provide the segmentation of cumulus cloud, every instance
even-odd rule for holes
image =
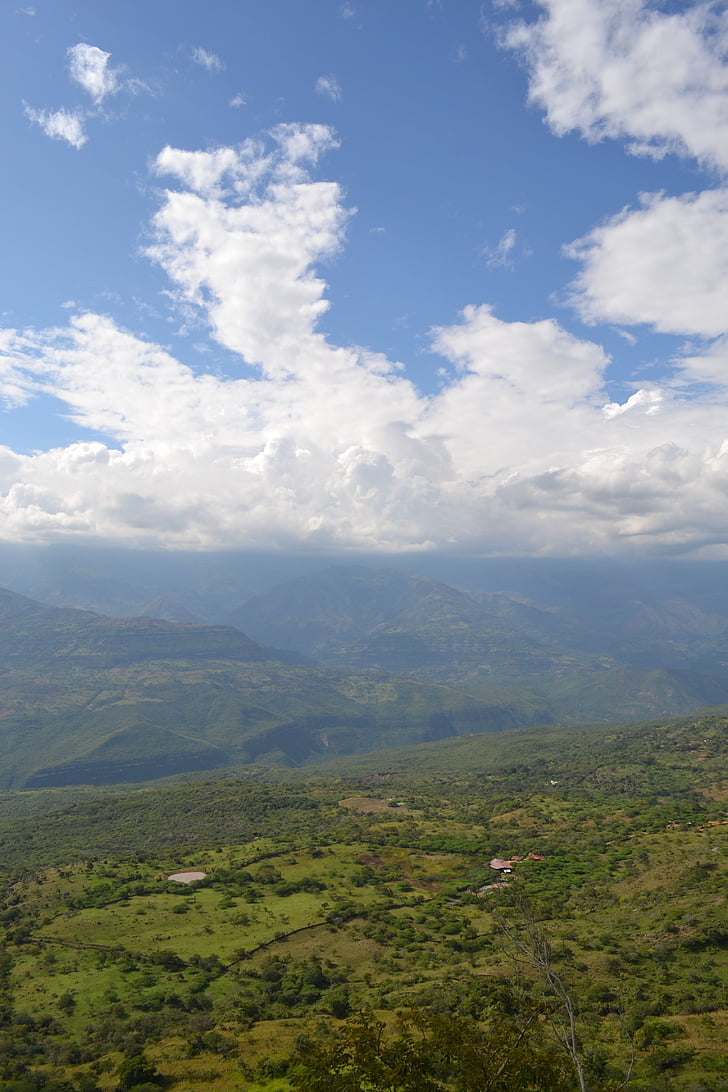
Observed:
[[[193,50],[192,59],[195,64],[205,68],[209,71],[221,71],[225,69],[225,64],[217,54],[208,51],[201,47],[197,47]]]
[[[315,86],[316,93],[330,98],[333,102],[337,102],[341,100],[342,94],[341,86],[335,76],[331,75],[327,76],[322,76],[317,79]]]
[[[689,157],[723,174],[728,168],[728,26],[724,5],[707,1],[672,10],[662,10],[641,0],[537,0],[543,14],[534,21],[509,22],[502,36],[503,45],[521,52],[529,72],[531,101],[543,109],[553,131],[560,135],[574,131],[591,141],[608,138],[625,140],[630,152],[660,157],[668,153]],[[673,388],[700,384],[725,385],[721,378],[728,327],[724,302],[728,295],[728,188],[722,186],[684,195],[642,194],[639,207],[624,208],[565,249],[581,266],[567,299],[585,321],[645,326],[657,332],[698,339],[675,358],[663,382]],[[641,390],[624,405],[644,407]],[[610,402],[612,418],[623,412]]]
[[[68,50],[70,76],[91,96],[96,106],[101,104],[106,96],[116,94],[121,88],[120,70],[114,70],[109,66],[110,54],[95,46],[84,43],[80,43]]]
[[[515,325],[498,320],[488,308],[468,308],[456,325],[433,331],[434,345],[452,360],[458,373],[440,397],[426,400],[384,360],[319,343],[296,375],[278,378],[261,374],[238,378],[195,373],[158,346],[144,342],[100,315],[77,316],[67,327],[24,337],[13,353],[42,390],[64,400],[76,421],[116,438],[113,443],[83,442],[31,456],[0,457],[0,511],[7,536],[33,538],[81,533],[190,547],[232,545],[376,549],[449,548],[549,552],[612,550],[632,544],[684,549],[717,540],[727,530],[719,501],[728,487],[728,445],[721,446],[724,413],[702,405],[680,415],[678,403],[668,403],[665,415],[650,413],[655,400],[637,397],[623,413],[603,413],[599,395],[608,361],[598,346],[574,338],[552,321]]]
[[[63,140],[76,149],[81,149],[88,139],[85,129],[83,115],[77,111],[68,111],[62,108],[55,112],[36,110],[26,105],[25,112],[29,120],[40,126],[43,132],[52,139]]]
[[[286,125],[257,141],[199,152],[166,147],[157,158],[155,171],[170,182],[152,226],[151,257],[166,271],[182,305],[195,308],[215,339],[238,356],[239,366],[226,375],[195,369],[98,313],[76,314],[59,328],[0,334],[0,389],[10,403],[41,393],[61,401],[70,419],[108,440],[84,441],[27,456],[0,448],[0,527],[7,538],[26,539],[94,535],[130,542],[197,548],[229,546],[376,550],[455,549],[484,552],[565,553],[708,549],[728,535],[728,447],[726,423],[728,392],[713,382],[728,351],[721,338],[683,361],[681,387],[675,387],[670,369],[620,402],[608,396],[611,361],[599,344],[574,335],[553,319],[507,323],[485,304],[467,306],[455,322],[431,330],[431,345],[448,366],[440,393],[426,396],[411,383],[403,366],[367,349],[331,344],[317,327],[328,300],[321,268],[343,246],[349,216],[340,187],[315,177],[314,164],[337,142],[325,126]]]
[[[217,341],[252,362],[278,373],[292,369],[322,337],[314,332],[316,320],[329,306],[323,295],[325,283],[312,272],[314,261],[332,255],[341,245],[346,216],[341,204],[341,191],[335,183],[303,181],[307,165],[335,142],[328,127],[284,125],[273,131],[275,148],[266,152],[253,142],[237,148],[192,153],[166,148],[157,159],[157,171],[180,178],[190,189],[168,192],[154,222],[158,241],[148,253],[163,266],[185,300],[204,309]],[[254,198],[239,204],[241,194]]]
[[[603,407],[603,413],[608,418],[613,418],[640,408],[646,408],[647,415],[653,415],[659,412],[665,398],[664,392],[660,390],[639,389],[623,403],[609,403]]]
[[[521,53],[530,73],[530,100],[545,110],[549,124],[558,135],[575,130],[591,141],[607,138],[628,139],[632,152],[660,157],[669,152],[691,157],[722,170],[728,169],[728,25],[722,3],[698,2],[680,10],[659,10],[640,0],[537,0],[544,13],[537,21],[511,24],[503,36],[504,45]]]
[[[458,374],[429,408],[428,422],[435,433],[447,436],[447,445],[464,479],[482,482],[542,468],[562,459],[570,462],[593,443],[589,433],[603,399],[601,389],[609,359],[599,345],[573,337],[552,319],[531,323],[510,323],[499,320],[488,306],[469,306],[463,311],[461,323],[433,330],[433,349],[456,366]],[[568,418],[569,430],[564,430],[563,421]]]
[[[672,198],[661,194],[642,195],[641,208],[624,210],[566,249],[568,254],[582,263],[582,269],[575,282],[571,299],[586,320],[648,325],[660,332],[715,337],[725,332],[728,325],[728,189],[721,188]]]

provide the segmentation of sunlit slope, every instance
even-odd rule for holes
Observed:
[[[6,1016],[0,1035],[4,1065],[25,1065],[37,1080],[55,1075],[59,1057],[72,1089],[85,1089],[93,1076],[102,1092],[113,1092],[126,1058],[145,1055],[163,1077],[182,1089],[239,1087],[247,1092],[283,1092],[296,1086],[295,1044],[303,1034],[331,1041],[344,1022],[364,1010],[389,1024],[403,1008],[500,1026],[506,1014],[528,1019],[549,997],[507,938],[529,908],[550,942],[553,965],[573,1000],[592,1090],[609,1092],[633,1060],[634,1089],[723,1092],[728,1009],[725,902],[728,715],[725,709],[670,721],[478,735],[355,757],[308,770],[250,768],[219,780],[92,794],[52,813],[0,824],[0,936],[3,952],[0,994]],[[169,880],[179,869],[205,873],[191,887]],[[490,866],[495,857],[511,860],[512,872],[502,876]],[[536,1041],[552,1042],[546,1021],[533,1024]]]

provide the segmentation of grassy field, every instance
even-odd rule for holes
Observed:
[[[301,1035],[331,1040],[361,1012],[372,1012],[390,1027],[402,1011],[437,1014],[489,1026],[544,1003],[543,982],[520,960],[516,941],[535,925],[548,936],[553,964],[575,1002],[590,1090],[617,1088],[634,1053],[631,1087],[640,1092],[724,1092],[728,1087],[728,957],[725,723],[667,723],[663,729],[585,732],[558,758],[548,739],[528,757],[532,734],[511,733],[410,750],[408,771],[398,755],[357,759],[358,768],[264,783],[242,778],[91,798],[1,831],[8,847],[0,919],[4,931],[0,978],[0,1088],[16,1091],[116,1090],[125,1063],[141,1051],[171,1088],[184,1092],[206,1089],[282,1092],[293,1087]],[[206,873],[189,886],[169,880],[170,873],[190,869]],[[489,866],[494,857],[512,861],[512,872],[502,875]],[[533,1027],[547,1040],[548,1007]]]

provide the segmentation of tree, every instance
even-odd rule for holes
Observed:
[[[131,1092],[131,1090],[138,1090],[141,1085],[149,1085],[158,1088],[163,1084],[163,1079],[152,1062],[142,1053],[127,1059],[120,1064],[117,1071],[119,1082],[118,1088],[124,1092]]]
[[[578,1014],[574,995],[556,969],[549,939],[538,921],[528,900],[519,892],[509,892],[506,903],[505,899],[497,922],[503,936],[510,944],[516,963],[529,968],[534,973],[545,1017],[550,1028],[552,1039],[566,1054],[576,1077],[580,1092],[590,1092],[584,1051],[578,1026]],[[634,1049],[624,1079],[616,1086],[617,1092],[628,1084],[631,1078],[634,1060]],[[502,911],[510,906],[510,914]]]
[[[401,1015],[391,1033],[372,1013],[360,1012],[342,1028],[333,1043],[303,1039],[297,1046],[290,1075],[293,1086],[306,1092],[484,1092],[569,1092],[571,1086],[569,1073],[558,1053],[548,1047],[544,1048],[531,1038],[539,1018],[535,1010],[521,1027],[503,1018],[486,1028],[471,1020],[415,1011]]]

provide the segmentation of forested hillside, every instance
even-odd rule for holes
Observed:
[[[728,1021],[728,977],[725,881],[728,850],[727,716],[717,713],[697,718],[590,729],[515,730],[348,759],[346,765],[297,771],[257,767],[222,780],[92,796],[52,813],[5,823],[0,831],[4,930],[0,1073],[7,1089],[88,1092],[154,1085],[180,1090],[399,1089],[418,1087],[469,1092],[498,1088],[614,1090],[625,1081],[636,1091],[724,1092]],[[573,1008],[574,1040],[557,1041]],[[198,874],[189,884],[174,879],[180,870]]]
[[[451,736],[473,731],[496,730],[553,719],[548,703],[527,694],[511,694],[494,687],[471,694],[440,683],[381,674],[351,675],[317,666],[298,653],[261,646],[233,627],[192,625],[148,619],[110,619],[66,608],[50,608],[5,591],[0,598],[0,788],[29,788],[144,781],[186,771],[211,769],[257,761],[297,765],[319,758]]]
[[[179,773],[259,762],[297,766],[328,757],[517,726],[611,720],[680,713],[728,701],[728,680],[718,616],[696,610],[688,623],[648,639],[636,625],[617,635],[612,616],[602,628],[560,608],[545,609],[499,594],[465,592],[427,578],[391,570],[338,567],[298,579],[251,600],[231,616],[255,638],[232,625],[183,623],[146,617],[115,619],[66,607],[49,607],[5,590],[0,595],[0,785],[9,788],[140,782]]]

